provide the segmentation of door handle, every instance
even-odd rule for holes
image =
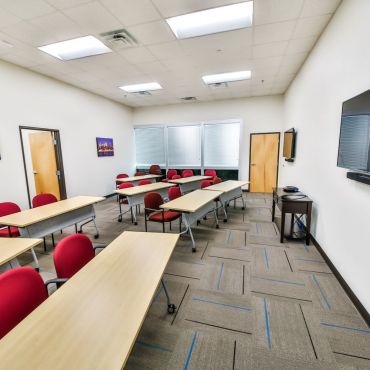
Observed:
[[[39,173],[37,171],[33,171],[33,174],[36,175]]]
[[[251,163],[251,166],[256,166],[256,164],[255,163]]]

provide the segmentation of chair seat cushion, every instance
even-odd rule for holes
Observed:
[[[167,179],[164,179],[161,181],[166,183],[170,180],[169,179],[165,178]]]
[[[173,221],[181,216],[181,214],[180,212],[170,211],[164,211],[163,214],[163,221],[162,218],[162,211],[161,213],[157,213],[148,217],[150,221],[159,222],[163,222],[161,221],[168,222]]]
[[[16,227],[11,227],[11,236],[13,237],[18,237],[20,236],[19,229]],[[0,230],[0,237],[8,237],[10,236],[9,233],[8,228],[5,228]]]
[[[128,201],[125,197],[124,199],[120,199],[120,203],[123,204],[128,204]]]

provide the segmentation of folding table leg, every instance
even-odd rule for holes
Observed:
[[[243,206],[242,209],[243,210],[245,210],[246,206],[245,208],[245,203],[244,198],[242,193],[241,197]]]
[[[167,310],[169,314],[173,314],[177,308],[175,304],[171,303],[170,296],[169,298],[169,293],[168,293],[166,285],[162,277],[161,281],[164,291],[166,295],[167,301]]]
[[[189,233],[190,236],[192,241],[192,252],[196,252],[195,240],[194,239],[190,225],[186,216],[186,214],[183,214],[183,221],[185,225],[185,230],[181,232],[180,231],[180,235],[184,234]]]
[[[36,268],[35,266],[36,271],[38,271],[39,273],[40,269],[40,268],[38,260],[36,254],[33,247],[32,249],[31,247],[31,251],[33,258],[35,262]]]
[[[219,229],[219,224],[217,214],[215,207],[214,210],[213,210],[216,222],[216,228]]]

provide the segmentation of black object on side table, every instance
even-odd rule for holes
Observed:
[[[309,245],[310,239],[311,214],[313,201],[308,197],[304,194],[300,192],[295,192],[293,193],[284,191],[283,188],[273,188],[272,216],[272,222],[274,222],[275,216],[275,206],[277,205],[281,212],[280,242],[283,243],[284,238],[285,222],[285,217],[287,213],[292,214],[291,220],[290,237],[294,236],[293,235],[293,230],[295,215],[306,215],[306,219],[305,234],[306,245]]]

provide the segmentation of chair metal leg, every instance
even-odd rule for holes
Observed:
[[[179,232],[181,233],[182,220],[182,216],[180,216],[179,221]]]
[[[147,232],[147,218],[145,214],[144,213],[145,225],[145,232]]]
[[[131,222],[134,223],[133,216],[133,211],[131,206],[130,208],[131,218]]]
[[[172,230],[171,220],[169,224],[170,226],[170,230]]]
[[[120,201],[119,203],[119,212],[120,214],[118,218],[118,222],[122,222],[122,206]]]
[[[44,252],[48,251],[47,250],[46,243],[46,239],[44,236],[43,238]]]
[[[78,233],[77,223],[76,225],[75,223],[75,233]]]
[[[170,296],[169,298],[169,293],[168,293],[166,285],[162,277],[161,282],[166,296],[167,302],[167,311],[169,314],[173,314],[177,308],[175,304],[171,303]]]
[[[163,233],[165,233],[165,224],[163,220],[162,223]]]
[[[55,242],[53,232],[51,235],[53,248],[55,248]]]

